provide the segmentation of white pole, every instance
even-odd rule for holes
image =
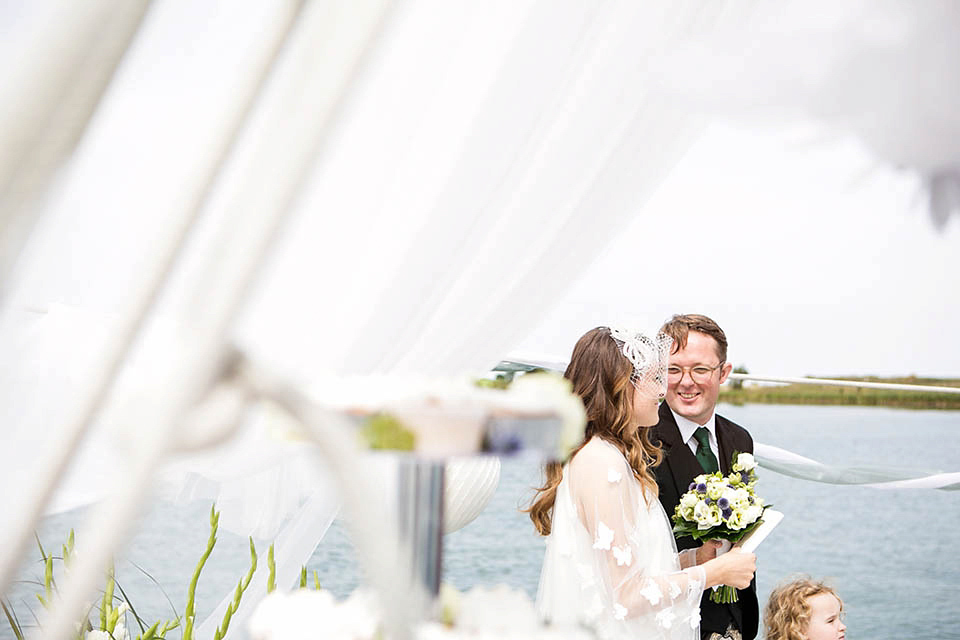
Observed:
[[[290,212],[290,206],[316,156],[362,56],[373,43],[389,7],[386,0],[373,0],[348,6],[321,2],[308,4],[288,42],[266,96],[264,126],[257,130],[256,144],[242,169],[244,179],[232,182],[225,206],[233,213],[229,224],[219,230],[218,253],[193,288],[194,298],[206,301],[182,326],[192,328],[181,349],[158,362],[153,379],[156,393],[149,405],[132,407],[124,422],[139,425],[142,436],[138,456],[116,495],[91,514],[87,546],[61,588],[61,603],[41,625],[45,637],[65,640],[75,634],[74,625],[111,554],[124,537],[163,457],[176,446],[177,428],[223,371],[233,351],[224,338],[277,231]]]
[[[0,264],[0,284],[4,281],[34,222],[37,212],[31,209],[57,169],[78,142],[146,13],[150,0],[87,0],[59,2],[55,6],[32,9],[37,14],[22,32],[9,33],[11,50],[0,76],[4,96],[0,107]]]
[[[265,79],[271,63],[279,52],[296,15],[296,5],[287,7],[289,14],[283,28],[272,34],[273,44],[266,49],[261,68],[251,73],[248,84],[236,101],[234,112],[225,117],[217,148],[211,150],[205,177],[196,181],[197,190],[182,195],[183,209],[171,212],[167,236],[156,239],[158,250],[153,264],[146,267],[139,288],[122,311],[116,337],[100,357],[100,366],[90,371],[79,405],[70,412],[67,424],[50,426],[59,436],[51,449],[38,454],[37,474],[26,478],[27,484],[16,518],[0,527],[0,593],[5,592],[31,540],[33,530],[111,388],[113,381],[165,283],[194,222],[201,214],[204,201]]]
[[[794,377],[771,376],[737,373],[731,373],[728,378],[736,380],[747,380],[793,384],[822,385],[909,391],[913,392],[960,393],[960,387],[952,387],[859,381],[804,377],[799,378]],[[567,362],[554,359],[531,359],[514,357],[513,359],[502,361],[492,370],[506,372],[525,372],[533,369],[540,368],[563,372]]]
[[[765,376],[750,374],[732,373],[728,376],[732,379],[770,382],[792,384],[800,384],[868,388],[917,392],[931,392],[960,394],[960,387],[949,387],[892,383],[886,383],[803,377],[802,378]]]

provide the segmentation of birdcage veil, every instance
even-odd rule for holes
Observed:
[[[633,367],[630,379],[634,386],[662,397],[666,394],[667,384],[667,369],[669,356],[673,342],[671,337],[661,332],[647,332],[622,326],[608,328],[611,336],[624,356],[629,360]]]

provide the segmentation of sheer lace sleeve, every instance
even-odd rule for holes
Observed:
[[[696,637],[699,623],[699,605],[705,581],[704,568],[695,566],[682,570],[669,522],[656,497],[651,493],[645,494],[619,449],[595,438],[578,453],[567,469],[571,502],[586,533],[583,541],[591,543],[589,549],[580,549],[579,559],[587,566],[579,568],[593,612],[599,619],[612,618],[607,626],[623,626],[624,637],[643,631],[644,637],[681,638]]]

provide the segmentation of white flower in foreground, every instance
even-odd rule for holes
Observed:
[[[112,634],[113,640],[130,640],[130,635],[126,627],[126,618],[125,614],[131,609],[128,603],[123,601],[118,609],[118,618]]]
[[[573,393],[570,381],[557,374],[542,372],[537,372],[518,377],[510,384],[509,393],[520,394],[539,399],[553,408],[561,420],[558,457],[562,460],[566,459],[570,452],[583,441],[587,418],[581,399]]]
[[[540,622],[535,610],[534,604],[525,591],[501,584],[493,587],[475,587],[461,597],[460,612],[455,627],[465,632],[475,632],[493,637],[507,636],[522,637],[540,628]]]
[[[250,637],[256,640],[306,640],[314,638],[345,639],[362,639],[375,637],[380,624],[380,615],[374,598],[370,592],[358,590],[342,603],[338,603],[328,591],[300,589],[286,594],[275,591],[262,600],[254,611],[248,625]]]
[[[739,453],[736,461],[733,466],[733,471],[750,471],[756,468],[757,464],[752,454],[748,453]]]
[[[461,594],[456,588],[447,583],[441,583],[439,596],[441,613],[441,621],[446,624],[452,625],[459,616],[461,605]]]

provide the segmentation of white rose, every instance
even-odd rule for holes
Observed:
[[[739,508],[747,508],[750,504],[749,500],[750,494],[745,488],[739,488],[734,490],[731,499],[731,504]]]
[[[694,509],[694,519],[698,525],[698,529],[703,530],[710,528],[711,515],[710,514],[710,507],[703,502],[698,502]]]
[[[762,516],[763,510],[763,506],[755,504],[746,509],[744,518],[747,523],[753,523]]]
[[[694,508],[699,501],[697,496],[693,494],[688,493],[684,494],[680,501],[681,508],[685,510]]]
[[[698,525],[698,529],[705,530],[718,525],[721,523],[721,516],[719,508],[715,505],[709,506],[702,502],[694,508],[694,517]]]
[[[726,484],[722,481],[713,480],[707,483],[707,496],[715,501],[723,496],[725,489],[727,489]]]
[[[515,634],[519,637],[528,636],[538,629],[540,624],[533,601],[524,591],[501,584],[491,587],[478,586],[463,594],[460,601],[460,613],[455,627],[467,632],[473,632],[482,637],[502,637],[508,633]]]
[[[752,454],[748,453],[740,453],[734,466],[734,470],[743,471],[750,471],[756,468],[757,464]]]

